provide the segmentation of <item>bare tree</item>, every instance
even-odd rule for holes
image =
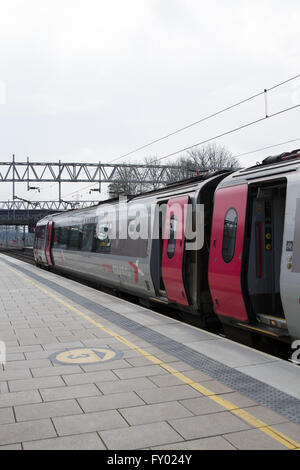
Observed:
[[[239,162],[226,147],[217,145],[215,143],[204,146],[188,151],[186,157],[182,157],[186,160],[186,164],[195,167],[199,172],[206,171],[210,173],[216,171],[226,169],[235,169],[239,167]]]
[[[131,169],[124,167],[122,170],[122,177],[117,177],[113,183],[109,184],[108,188],[110,197],[122,195],[134,195],[153,190],[158,189],[161,185],[158,183],[141,183],[131,182],[131,180],[133,175]],[[158,165],[157,158],[149,156],[145,158],[143,164],[146,165]]]
[[[226,147],[209,144],[209,145],[201,147],[188,151],[185,155],[181,155],[175,162],[168,162],[169,169],[168,172],[168,183],[173,183],[190,178],[204,172],[209,174],[222,169],[234,169],[239,167],[238,161]],[[133,195],[157,189],[163,185],[159,183],[131,183],[130,179],[132,176],[130,169],[124,168],[123,175],[127,180],[125,182],[118,177],[114,183],[109,184],[109,193],[111,197],[121,195]],[[144,165],[160,165],[156,157],[150,156],[144,159]]]

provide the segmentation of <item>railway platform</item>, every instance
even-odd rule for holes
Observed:
[[[81,449],[115,450],[136,449],[159,450],[228,450],[243,449],[294,450],[300,448],[300,367],[180,322],[15,259],[0,253],[0,339],[1,343],[0,388],[0,450]]]

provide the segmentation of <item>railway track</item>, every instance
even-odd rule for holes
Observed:
[[[289,345],[272,339],[267,337],[257,337],[257,343],[255,335],[245,335],[243,331],[233,328],[224,332],[220,323],[216,322],[216,324],[212,324],[209,328],[205,328],[205,330],[236,342],[266,353],[284,360],[289,360],[292,352]],[[141,304],[145,307],[167,316],[181,321],[199,328],[197,320],[194,316],[179,312],[166,305],[152,303],[149,305],[142,300],[128,294],[110,289],[106,289],[98,284],[85,280],[83,280],[76,276],[59,272],[59,275],[96,289],[119,297],[136,304]],[[23,250],[5,249],[1,249],[0,252],[4,254],[32,265],[35,265],[33,254],[33,249],[29,248]]]
[[[23,250],[7,249],[1,249],[0,252],[4,254],[28,263],[29,264],[35,265],[33,254],[33,249],[31,248],[24,248]]]

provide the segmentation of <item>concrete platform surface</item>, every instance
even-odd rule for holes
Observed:
[[[157,313],[0,254],[0,360],[7,354],[0,368],[0,449],[114,449],[209,450],[260,449],[280,450],[300,448],[300,368],[296,366],[163,316]]]

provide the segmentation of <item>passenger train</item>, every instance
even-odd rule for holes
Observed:
[[[143,301],[164,303],[194,315],[201,328],[217,317],[224,326],[238,329],[288,342],[300,338],[300,149],[292,152],[266,158],[261,164],[236,171],[222,171],[173,184],[161,189],[128,198],[120,204],[119,199],[104,201],[90,208],[74,210],[46,217],[37,223],[34,245],[35,265],[75,275],[121,292],[132,294]],[[130,232],[147,221],[147,234],[143,237],[130,237]],[[130,215],[135,207],[142,207],[139,223],[133,221]],[[186,226],[192,227],[195,236],[191,244],[186,237]],[[126,236],[120,236],[125,212],[129,214],[125,227]],[[117,228],[112,234],[114,223]],[[197,212],[201,215],[197,222]]]

